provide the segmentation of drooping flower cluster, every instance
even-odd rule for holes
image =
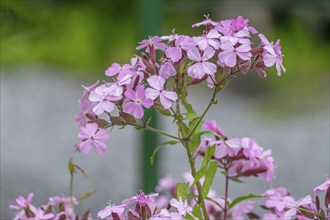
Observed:
[[[279,76],[285,69],[282,64],[282,57],[281,48],[278,41],[274,44],[266,39],[264,35],[260,34],[249,25],[249,20],[239,16],[235,19],[219,21],[212,21],[208,17],[202,22],[194,24],[193,27],[204,26],[204,30],[200,36],[188,36],[174,33],[168,36],[153,36],[141,41],[136,49],[143,50],[140,56],[134,56],[129,64],[122,64],[114,63],[104,72],[109,81],[102,84],[98,81],[90,87],[84,87],[84,92],[79,102],[81,110],[76,117],[80,127],[79,132],[90,130],[86,124],[91,123],[97,123],[100,129],[117,125],[123,126],[128,125],[136,126],[136,120],[141,120],[144,124],[144,109],[154,107],[162,114],[173,115],[173,103],[183,101],[183,92],[188,86],[206,81],[210,88],[225,84],[230,77],[238,72],[245,73],[255,68],[263,78],[266,74],[263,68],[276,66]],[[94,145],[97,153],[103,153],[106,148],[103,144],[106,138],[100,140],[96,137],[100,132],[93,130],[92,134],[78,136],[83,140],[77,147],[80,152],[89,153],[92,145]],[[255,34],[262,42],[254,48],[250,37]],[[101,130],[101,134],[105,137],[105,131]],[[101,119],[104,115],[108,120]]]
[[[251,138],[246,137],[242,138],[228,138],[220,127],[218,127],[215,120],[204,122],[203,127],[209,131],[212,132],[213,136],[203,137],[200,144],[194,153],[194,157],[205,154],[208,149],[215,146],[215,151],[212,158],[217,161],[221,167],[226,167],[227,170],[230,177],[237,178],[251,176],[256,176],[270,183],[274,177],[274,168],[273,159],[271,155],[271,150],[265,150],[261,147]]]

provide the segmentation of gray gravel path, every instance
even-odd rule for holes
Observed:
[[[76,101],[79,97],[81,89],[80,84],[65,76],[65,72],[47,68],[4,70],[1,77],[1,184],[0,219],[7,219],[12,217],[14,212],[8,208],[18,195],[26,195],[31,191],[35,192],[35,204],[39,205],[47,202],[48,197],[60,194],[68,194],[69,176],[67,172],[67,163],[70,157],[74,157],[74,161],[87,170],[89,174],[88,179],[78,176],[76,180],[75,194],[79,196],[94,186],[98,189],[96,193],[86,201],[81,203],[81,209],[91,208],[94,213],[102,208],[109,199],[117,203],[127,197],[134,194],[138,188],[139,172],[137,165],[139,149],[135,144],[138,140],[138,132],[132,129],[114,130],[108,144],[109,148],[106,154],[100,155],[93,153],[89,155],[75,154],[72,147],[78,140],[76,136],[77,127],[73,117],[78,109]],[[324,180],[324,175],[329,175],[329,109],[328,105],[318,111],[307,114],[299,114],[284,118],[267,116],[256,107],[259,101],[236,95],[229,91],[224,91],[219,106],[211,109],[207,119],[216,119],[229,136],[252,136],[263,148],[272,148],[276,166],[276,179],[272,185],[277,186],[285,186],[298,197],[311,193],[313,188]],[[181,180],[181,173],[188,169],[183,149],[170,147],[163,151],[162,166],[161,174],[171,173],[173,177]],[[248,181],[246,185],[232,184],[230,191],[231,196],[252,192],[261,193],[269,186],[258,180],[253,179]],[[207,90],[201,89],[191,93],[191,101],[198,106],[197,110],[200,114],[206,104]],[[162,118],[162,127],[170,133],[173,128],[169,120]],[[223,182],[219,176],[216,181],[217,187],[222,188]]]

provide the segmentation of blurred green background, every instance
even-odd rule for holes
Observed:
[[[284,1],[220,1],[192,1],[174,0],[150,1],[134,0],[130,1],[110,0],[70,0],[0,0],[0,60],[1,74],[12,74],[16,68],[26,68],[26,75],[32,74],[34,66],[40,66],[56,70],[49,72],[65,77],[76,79],[77,83],[88,82],[93,82],[104,77],[104,72],[113,62],[124,63],[129,63],[133,54],[138,54],[135,48],[141,40],[146,38],[150,35],[169,35],[174,27],[179,34],[200,35],[201,29],[192,29],[191,25],[204,19],[203,15],[210,14],[213,20],[234,18],[240,15],[250,19],[250,25],[266,35],[269,40],[274,41],[280,38],[284,56],[284,65],[288,71],[280,77],[276,76],[275,68],[268,71],[268,77],[264,79],[260,78],[256,72],[251,72],[247,76],[241,75],[227,88],[246,97],[260,100],[256,114],[280,114],[283,118],[298,114],[316,112],[329,108],[329,44],[330,18],[329,14],[330,2],[326,0],[296,1],[292,0]],[[144,161],[145,169],[150,169],[148,152],[140,155],[145,157]],[[153,189],[155,182],[147,187],[149,192]],[[10,202],[18,195],[11,195]],[[68,131],[74,135],[74,129]],[[60,68],[66,71],[55,71]],[[12,146],[6,142],[7,147]]]

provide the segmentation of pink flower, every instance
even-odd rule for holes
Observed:
[[[208,130],[214,132],[219,135],[225,139],[227,138],[223,130],[221,129],[223,128],[218,127],[216,122],[215,120],[212,120],[204,122],[203,126],[202,126],[203,128]]]
[[[181,220],[183,219],[181,215],[177,212],[170,212],[169,210],[165,209],[161,209],[160,213],[157,215],[153,216],[150,218],[148,219],[153,220],[165,220],[163,219]]]
[[[250,213],[253,209],[253,204],[256,202],[249,200],[248,201],[244,201],[237,204],[233,207],[232,215],[233,219],[237,220],[241,220],[245,219],[242,215],[245,213]]]
[[[109,137],[108,133],[106,129],[99,129],[98,131],[98,126],[95,122],[90,124],[86,124],[86,127],[81,127],[79,128],[78,137],[83,140],[82,141],[78,146],[79,150],[84,153],[87,154],[90,152],[92,144],[94,146],[97,153],[99,154],[104,153],[107,148],[106,144],[102,142],[105,142]]]
[[[228,156],[232,157],[236,155],[239,151],[241,148],[241,143],[240,139],[236,138],[232,138],[225,141],[222,141],[222,140],[214,142],[213,144],[218,144],[216,145],[216,149],[214,155],[214,156],[216,159],[220,159],[225,157]]]
[[[159,195],[158,193],[154,193],[145,195],[145,193],[141,191],[140,192],[140,193],[135,196],[125,200],[121,203],[128,205],[137,203],[138,204],[142,206],[144,206],[155,201],[155,197],[156,199]]]
[[[325,181],[325,182],[318,186],[313,189],[314,193],[317,194],[318,194],[323,191],[327,191],[330,187],[330,178],[327,178]]]
[[[237,56],[241,58],[243,60],[248,60],[252,57],[250,45],[244,44],[239,45],[238,47],[233,47],[236,45],[237,41],[236,42],[228,41],[230,40],[222,42],[221,47],[222,51],[218,54],[219,62],[222,66],[234,67],[237,63]]]
[[[312,203],[312,199],[309,195],[305,197],[298,200],[299,201],[291,200],[285,200],[283,201],[285,205],[285,206],[289,209],[285,211],[284,215],[285,219],[290,219],[297,214],[298,207],[300,206],[304,206],[308,205]]]
[[[177,73],[177,72],[173,64],[170,60],[166,60],[165,63],[164,61],[160,67],[159,72],[160,76],[161,76],[165,79],[167,79],[171,77],[176,75]]]
[[[30,219],[33,220],[31,219],[35,220],[45,220],[52,219],[54,216],[54,214],[52,213],[45,214],[43,210],[42,209],[38,209],[36,213],[34,213],[35,215],[36,216]]]
[[[147,40],[142,40],[139,44],[141,45],[137,47],[136,46],[136,50],[139,50],[143,48],[146,48],[146,52],[149,53],[150,49],[148,48],[152,47],[156,50],[158,49],[164,51],[166,48],[166,44],[161,42],[162,40],[161,38],[157,36],[152,36],[154,37],[149,37],[149,39]]]
[[[175,189],[177,183],[172,177],[168,176],[165,177],[159,180],[158,184],[155,191],[160,192],[164,191],[169,190],[169,191]]]
[[[194,27],[205,26],[210,26],[210,25],[214,26],[218,24],[218,22],[212,21],[213,20],[209,19],[209,15],[206,15],[205,17],[206,19],[201,22],[196,23],[192,25],[193,29]]]
[[[130,89],[129,89],[125,92],[125,96],[127,99],[126,105],[125,103],[124,106],[124,112],[132,114],[137,118],[140,119],[144,116],[143,107],[148,108],[150,108],[154,103],[152,99],[148,98],[145,97],[145,90],[143,86],[137,86],[136,93],[134,90]]]
[[[168,36],[161,36],[160,38],[163,40],[169,40],[167,41],[172,42],[178,39],[179,39],[180,35],[174,33],[175,29],[173,29],[172,32],[172,34]]]
[[[253,27],[249,27],[248,25],[249,19],[245,19],[241,16],[239,16],[235,19],[231,19],[232,23],[232,29],[235,31],[239,31],[245,29],[249,30],[251,33],[256,34],[257,32]]]
[[[192,207],[189,206],[187,201],[185,200],[183,203],[182,198],[181,196],[179,199],[179,202],[177,199],[173,198],[170,201],[170,205],[173,207],[177,208],[178,211],[180,215],[184,217],[187,213],[191,215],[192,216],[193,216],[192,211]]]
[[[109,202],[108,206],[106,206],[103,210],[99,211],[97,215],[98,215],[99,218],[104,219],[110,216],[111,215],[113,214],[111,213],[122,214],[124,212],[126,205],[120,205],[116,206],[113,204],[112,206]]]
[[[212,75],[214,75],[217,70],[217,68],[215,64],[207,61],[212,58],[214,55],[215,51],[210,47],[206,48],[202,55],[200,51],[197,47],[193,47],[192,49],[188,50],[187,54],[189,59],[193,61],[198,62],[190,66],[189,65],[187,72],[190,77],[195,78],[201,79],[203,78],[205,74]]]
[[[171,91],[164,90],[165,80],[165,79],[160,76],[154,76],[156,75],[149,77],[147,80],[151,88],[147,88],[145,92],[146,97],[151,99],[154,100],[160,97],[160,101],[162,105],[165,109],[169,109],[171,107],[172,103],[173,102],[177,100],[177,95],[175,92]]]
[[[230,36],[233,32],[232,27],[232,21],[230,20],[223,20],[215,26],[216,31],[217,30],[221,33],[226,36]]]
[[[268,67],[272,67],[272,66],[276,65],[277,72],[278,76],[281,76],[281,71],[285,72],[286,70],[282,63],[283,61],[283,55],[281,51],[280,40],[277,40],[275,44],[275,46],[273,42],[270,43],[263,34],[260,34],[258,35],[261,40],[264,49],[262,54],[264,65]]]
[[[134,71],[132,70],[132,66],[128,64],[125,64],[122,66],[117,63],[113,63],[105,72],[105,76],[106,75],[111,77],[114,76],[118,74],[119,78],[123,78],[126,75],[134,75]]]
[[[121,96],[124,90],[124,86],[130,84],[132,79],[132,75],[128,74],[126,75],[118,75],[117,79],[113,81],[115,82],[111,84],[110,84],[109,88],[114,91],[111,93],[115,96]]]
[[[97,81],[92,85],[90,86],[86,86],[82,85],[83,89],[84,87],[83,93],[79,101],[80,103],[87,99],[88,95],[89,97],[90,92],[95,90],[96,86],[99,84],[99,80]]]
[[[89,100],[92,102],[96,102],[97,104],[93,107],[93,112],[98,115],[102,114],[103,112],[107,112],[109,113],[113,111],[115,107],[115,106],[114,102],[119,100],[122,99],[122,95],[117,95],[114,89],[112,88],[107,87],[106,85],[103,85],[96,88],[95,91],[92,91],[89,96]]]
[[[190,37],[186,36],[180,36],[175,42],[174,47],[170,47],[166,49],[165,53],[168,58],[169,58],[174,62],[178,62],[182,57],[183,52],[181,51],[185,50],[186,51],[195,46],[195,44],[191,39]]]
[[[89,100],[83,99],[85,100],[81,100],[79,104],[80,106],[81,111],[80,112],[76,114],[75,118],[76,122],[79,122],[79,125],[80,127],[85,125],[86,123],[86,117],[88,114],[88,117],[92,117],[96,119],[96,117],[93,111],[92,112],[93,106],[87,101]]]
[[[212,47],[213,49],[218,50],[220,47],[220,40],[219,42],[220,35],[217,30],[213,29],[206,34],[207,35],[200,37],[196,37],[195,39],[195,43],[196,41],[198,46],[201,50],[205,50],[208,47]]]
[[[33,193],[30,193],[26,199],[22,196],[20,196],[16,199],[16,203],[19,205],[10,205],[11,210],[12,209],[14,209],[18,210],[23,209],[29,206],[31,202],[34,195]]]

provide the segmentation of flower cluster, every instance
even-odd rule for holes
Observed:
[[[118,220],[131,219],[135,220],[142,219],[158,220],[165,219],[199,219],[195,216],[202,211],[195,208],[196,202],[193,198],[196,196],[196,187],[192,187],[190,196],[184,199],[180,197],[177,199],[176,181],[168,176],[160,180],[155,190],[159,193],[146,194],[141,191],[135,196],[124,200],[120,205],[115,205],[110,203],[102,210],[97,213],[97,217],[104,219],[114,219]],[[300,220],[315,219],[321,219],[329,216],[330,208],[330,179],[326,179],[326,181],[314,189],[315,197],[315,202],[309,195],[298,200],[291,196],[285,188],[281,187],[267,190],[258,201],[248,199],[234,205],[227,215],[233,219],[255,219],[260,217],[253,211],[255,205],[260,204],[262,208],[267,211],[262,215],[262,219],[272,219],[278,220],[295,218]],[[26,199],[20,195],[16,200],[17,204],[9,207],[19,212],[14,219],[19,220],[37,219],[44,220],[53,220],[57,219],[70,220],[82,219],[87,220],[93,220],[92,216],[88,211],[80,217],[74,213],[73,205],[78,205],[78,201],[74,198],[60,196],[50,197],[48,203],[36,209],[32,204],[33,193],[30,193]],[[224,219],[224,211],[225,201],[221,195],[217,194],[214,190],[210,190],[206,204],[207,211],[211,220]],[[194,179],[188,171],[183,176],[187,184],[192,186]],[[321,208],[319,194],[326,191],[324,202],[326,212]],[[201,182],[205,181],[202,178]]]
[[[202,126],[213,134],[213,136],[203,137],[199,145],[194,154],[194,157],[205,154],[208,149],[214,146],[215,150],[214,154],[212,158],[217,161],[222,168],[226,167],[231,178],[235,178],[251,176],[256,176],[269,182],[273,181],[274,175],[274,168],[273,159],[271,155],[271,150],[264,150],[251,138],[246,137],[242,138],[234,138],[228,139],[222,129],[218,127],[215,121],[211,120],[204,123]]]
[[[102,84],[98,81],[90,87],[83,86],[84,90],[80,103],[81,112],[77,114],[76,119],[79,124],[79,137],[83,141],[76,146],[80,152],[89,153],[92,145],[95,147],[97,153],[103,153],[106,149],[104,142],[108,137],[102,128],[117,125],[123,126],[128,125],[136,126],[136,120],[144,121],[141,127],[145,126],[144,118],[144,109],[155,107],[161,114],[174,116],[173,103],[185,99],[183,91],[189,86],[206,81],[210,88],[224,86],[230,77],[239,72],[247,73],[250,69],[256,69],[261,76],[267,76],[263,68],[276,66],[279,76],[285,69],[282,64],[282,55],[279,40],[275,43],[269,42],[263,34],[259,34],[253,27],[249,26],[249,20],[239,16],[237,18],[216,22],[207,18],[202,22],[194,24],[193,27],[204,26],[204,30],[200,36],[190,36],[173,33],[168,36],[153,36],[141,41],[136,50],[143,50],[140,56],[134,56],[128,64],[113,63],[105,72],[109,81]],[[261,43],[255,47],[250,39],[255,34]],[[109,120],[100,119],[101,115],[108,115]],[[95,130],[96,125],[88,126],[89,123],[96,123],[100,130]]]
[[[14,220],[69,220],[90,220],[92,219],[91,215],[89,211],[85,212],[83,215],[79,216],[75,214],[74,207],[76,204],[77,206],[79,202],[73,197],[68,197],[60,196],[50,197],[48,203],[43,205],[39,207],[35,207],[35,206],[31,204],[33,196],[33,193],[30,193],[26,200],[23,196],[19,196],[16,200],[17,205],[10,205],[10,209],[14,209],[19,212],[15,216]]]

